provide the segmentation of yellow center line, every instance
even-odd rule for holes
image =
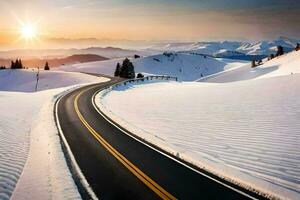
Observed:
[[[86,90],[79,92],[79,94],[75,97],[74,104],[75,112],[76,112],[80,120],[100,144],[106,149],[120,162],[131,172],[161,198],[164,199],[176,199],[174,196],[169,193],[149,177],[133,164],[120,153],[109,144],[104,138],[100,136],[100,134],[95,131],[88,123],[83,117],[79,110],[78,105],[78,100],[82,93],[86,91]]]

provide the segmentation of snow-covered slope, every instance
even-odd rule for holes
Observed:
[[[27,70],[0,70],[0,171],[0,200],[15,199],[81,199],[79,193],[67,166],[61,147],[61,143],[59,138],[58,133],[54,120],[53,112],[55,99],[69,89],[73,88],[75,84],[79,84],[106,81],[107,79],[103,78],[99,78],[85,74],[61,72],[41,71],[39,89],[45,91],[34,92],[37,71]],[[59,88],[59,89],[50,89],[48,88]]]
[[[186,82],[182,83],[172,82],[121,86],[103,96],[97,95],[97,104],[108,115],[128,129],[143,138],[194,164],[248,188],[253,188],[270,195],[284,199],[300,199],[300,193],[299,183],[300,179],[300,130],[300,103],[299,99],[300,93],[300,65],[300,50],[283,56],[268,62],[256,69],[245,71],[237,69],[239,73],[233,73],[235,70],[220,74],[220,79],[225,78],[224,83],[208,83]],[[252,73],[259,73],[256,77],[233,82],[229,82],[238,78],[234,76],[248,76]],[[268,71],[263,69],[273,68]]]
[[[51,89],[56,88],[69,86],[77,84],[85,83],[90,82],[95,82],[104,79],[80,73],[74,73],[58,71],[39,71],[39,79],[37,89],[38,91]],[[5,70],[0,70],[0,91],[11,91],[30,92],[34,92],[37,80],[37,75],[38,71],[36,69],[22,70],[12,70],[9,69]]]
[[[191,54],[181,53],[166,53],[137,59],[131,59],[135,68],[135,72],[137,73],[141,72],[147,74],[164,75],[175,76],[184,81],[193,81],[205,76],[229,69],[247,64],[247,61],[239,61],[227,59],[220,59],[214,58],[207,56]],[[105,74],[113,75],[115,67],[118,62],[122,63],[122,59],[111,60],[98,62],[78,64],[68,66],[64,66],[60,67],[60,70],[71,71],[76,71]]]
[[[279,57],[266,62],[262,65],[258,66],[255,68],[251,68],[248,66],[244,66],[237,69],[229,71],[225,73],[214,75],[202,79],[199,81],[206,82],[220,82],[218,83],[229,82],[247,80],[255,78],[264,78],[278,76],[282,76],[295,74],[300,72],[299,61],[299,52],[294,51],[287,54],[285,54]]]

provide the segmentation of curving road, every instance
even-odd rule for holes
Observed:
[[[232,184],[210,174],[202,170],[196,170],[187,164],[176,160],[176,158],[161,152],[150,145],[141,141],[110,122],[96,110],[92,103],[93,95],[98,91],[114,83],[121,81],[120,79],[112,78],[110,82],[96,84],[80,88],[66,95],[60,99],[57,105],[58,118],[62,131],[81,170],[97,197],[101,199],[224,199],[263,199],[263,197]],[[85,193],[81,191],[83,197],[88,198]]]

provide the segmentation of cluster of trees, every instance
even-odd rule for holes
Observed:
[[[277,46],[277,51],[275,55],[274,54],[270,54],[270,57],[269,55],[268,60],[270,60],[276,57],[278,57],[284,54],[284,50],[282,46],[278,45],[280,46]],[[254,60],[252,60],[251,67],[253,68],[261,64],[262,64],[262,60],[259,60],[256,64],[256,61]]]
[[[279,45],[278,47],[277,45],[277,51],[275,55],[274,54],[270,54],[270,57],[269,55],[268,60],[270,60],[276,57],[283,55],[285,53],[283,47]],[[295,48],[295,52],[296,51],[300,50],[300,44],[298,43],[297,43]]]
[[[251,66],[252,68],[256,68],[255,67],[260,65],[263,64],[262,60],[261,59],[257,61],[253,60],[252,59]]]
[[[114,75],[116,77],[126,78],[130,79],[135,78],[135,74],[134,67],[132,63],[127,57],[123,62],[121,66],[120,63],[117,63],[117,64]]]
[[[16,59],[16,61],[11,61],[11,69],[25,69],[25,68],[22,63],[22,60],[20,59]],[[44,68],[44,70],[50,70],[50,67],[48,62],[46,62]],[[0,69],[6,69],[6,67],[4,66],[0,66]]]
[[[21,59],[16,59],[15,63],[14,61],[11,61],[11,69],[21,69],[25,68],[23,67]]]
[[[6,69],[6,66],[0,66],[0,70],[5,69]]]
[[[269,55],[268,60],[270,60],[276,57],[278,57],[284,54],[284,50],[282,46],[278,45],[280,46],[277,46],[277,51],[275,55],[274,54],[270,54],[270,57]]]
[[[296,51],[300,50],[300,44],[298,42],[295,48]]]

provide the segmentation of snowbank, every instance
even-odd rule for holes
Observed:
[[[131,59],[135,68],[135,72],[138,73],[140,72],[145,74],[173,76],[177,77],[181,80],[186,81],[193,81],[205,76],[229,69],[235,67],[244,65],[248,63],[247,61],[239,61],[227,59],[220,59],[199,55],[180,53],[173,53],[171,54],[162,54],[136,59]],[[98,62],[70,65],[60,67],[60,70],[69,71],[74,71],[113,75],[115,70],[116,65],[119,61],[121,63],[123,59],[115,59],[111,60]]]
[[[79,85],[32,93],[32,85],[36,72],[24,70],[4,70],[0,71],[1,83],[7,83],[4,85],[0,84],[1,89],[16,91],[15,90],[29,91],[31,93],[0,91],[0,191],[0,199],[80,199],[80,196],[69,171],[63,154],[57,129],[55,125],[53,113],[55,99],[67,90],[74,88]],[[46,72],[42,73],[46,77],[43,81],[44,85],[41,85],[40,89],[44,89],[56,87],[61,87],[75,83],[107,81],[109,79],[95,77],[84,74],[76,74],[60,72]],[[20,85],[16,84],[17,81]]]
[[[299,183],[300,179],[300,149],[299,145],[300,141],[300,104],[299,100],[300,92],[300,75],[296,64],[300,59],[300,52],[294,52],[269,62],[257,69],[258,70],[276,65],[276,69],[265,73],[261,73],[259,78],[250,80],[225,83],[158,83],[139,85],[127,85],[116,88],[109,93],[103,92],[96,96],[96,102],[98,107],[114,120],[132,132],[154,144],[198,166],[250,189],[257,190],[266,194],[284,199],[299,199],[300,195]],[[236,75],[233,70],[229,72],[232,76]],[[219,75],[227,78],[226,73]]]
[[[30,148],[27,160],[21,176],[11,198],[12,199],[81,199],[80,195],[67,166],[61,146],[61,142],[58,133],[54,120],[53,109],[56,98],[55,99],[54,94],[58,94],[62,91],[48,91],[43,94],[38,94],[45,102],[40,102],[41,107],[36,117],[32,123],[30,134]]]

